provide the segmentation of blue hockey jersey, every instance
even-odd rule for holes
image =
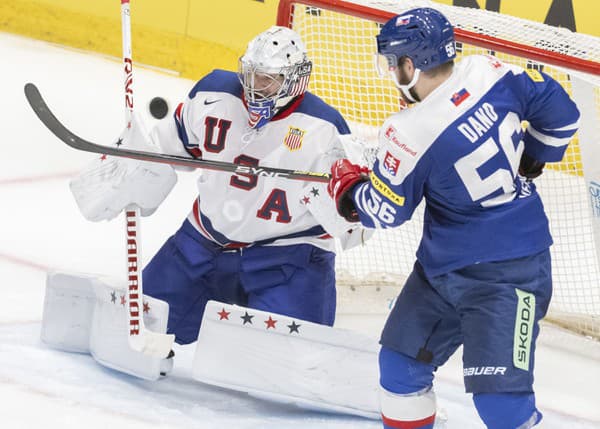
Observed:
[[[579,114],[577,107],[558,83],[546,74],[505,64],[490,56],[470,56],[458,63],[449,79],[427,96],[424,101],[389,118],[380,130],[378,155],[369,181],[355,187],[353,195],[361,222],[368,227],[387,228],[398,226],[409,219],[424,197],[426,201],[422,239],[416,256],[429,276],[439,275],[474,263],[510,259],[537,253],[552,245],[547,218],[535,186],[517,173],[523,151],[538,161],[549,162],[560,161],[571,138],[577,129]],[[529,122],[524,130],[523,121]]]

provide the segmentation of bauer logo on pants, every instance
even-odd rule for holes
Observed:
[[[532,294],[519,289],[515,289],[518,299],[514,334],[513,353],[513,363],[515,367],[523,370],[528,371],[529,367],[532,339],[533,337],[533,323],[535,319],[535,296]]]

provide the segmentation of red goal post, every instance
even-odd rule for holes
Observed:
[[[375,37],[380,25],[392,17],[414,7],[432,6],[445,14],[455,27],[458,56],[472,54],[492,54],[506,62],[517,64],[525,68],[542,69],[560,82],[577,103],[582,113],[580,129],[570,146],[562,162],[550,165],[536,182],[545,204],[555,243],[552,247],[554,294],[548,318],[554,322],[586,335],[600,339],[600,38],[484,10],[444,5],[426,0],[279,0],[277,24],[293,28],[300,34],[306,44],[314,66],[309,89],[337,108],[345,117],[354,132],[373,142],[384,119],[398,109],[398,91],[387,81],[378,77],[374,69]],[[421,232],[423,208],[419,207],[409,222],[392,231],[379,232],[363,247],[338,254],[337,275],[339,284],[370,285],[400,284],[412,268]]]
[[[533,46],[529,46],[509,40],[497,38],[487,34],[470,31],[462,28],[456,28],[455,35],[457,41],[520,57],[525,57],[531,60],[551,65],[562,66],[567,62],[570,69],[588,73],[598,76],[600,72],[600,63],[590,60],[567,55],[562,53],[548,50]],[[277,21],[278,25],[293,27],[294,8],[296,4],[314,8],[340,12],[348,15],[382,24],[402,11],[414,7],[430,6],[440,9],[449,8],[445,5],[413,1],[413,2],[396,1],[392,10],[381,9],[367,6],[367,4],[381,5],[386,2],[365,1],[361,3],[331,0],[280,0],[277,15]],[[452,7],[459,10],[464,8]]]

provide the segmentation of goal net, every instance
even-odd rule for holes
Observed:
[[[393,16],[414,7],[430,6],[439,9],[455,26],[459,56],[474,54],[492,54],[506,62],[544,71],[558,80],[577,103],[582,113],[581,128],[571,143],[562,162],[548,165],[544,173],[536,182],[548,214],[555,243],[551,249],[553,259],[554,293],[548,319],[586,335],[600,338],[600,39],[517,18],[483,10],[448,6],[423,0],[280,0],[277,24],[291,27],[303,37],[314,65],[309,89],[334,106],[345,116],[353,131],[370,141],[376,142],[378,128],[388,116],[398,110],[398,92],[388,80],[380,78],[374,70],[375,37],[381,24]],[[337,261],[338,283],[356,286],[401,284],[411,270],[422,230],[423,204],[410,220],[395,230],[378,231],[363,247],[339,253]]]

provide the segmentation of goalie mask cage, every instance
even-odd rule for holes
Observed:
[[[430,6],[440,10],[455,25],[458,56],[473,54],[492,54],[506,62],[544,71],[559,81],[576,102],[582,114],[579,131],[572,141],[562,162],[547,165],[544,173],[536,182],[549,218],[554,241],[552,248],[554,293],[547,320],[600,340],[600,39],[514,17],[483,10],[442,5],[424,0],[280,0],[278,14],[278,25],[289,26],[298,32],[305,42],[314,65],[310,90],[338,109],[348,121],[353,132],[376,144],[378,129],[389,115],[398,110],[398,93],[389,80],[379,78],[374,69],[375,38],[380,26],[392,17],[414,7]],[[423,203],[408,222],[394,230],[378,231],[364,246],[338,254],[336,270],[339,284],[349,284],[353,286],[403,284],[405,276],[411,271],[422,230]]]

